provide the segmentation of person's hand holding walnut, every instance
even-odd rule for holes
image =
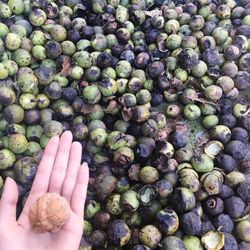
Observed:
[[[7,177],[0,202],[0,250],[25,250],[29,249],[36,250],[40,249],[53,250],[78,250],[83,231],[83,216],[88,180],[88,168],[86,163],[81,166],[82,147],[79,142],[72,142],[72,133],[66,130],[60,138],[54,137],[49,141],[40,164],[28,198],[20,216],[16,221],[16,206],[18,198],[18,191],[15,181]]]

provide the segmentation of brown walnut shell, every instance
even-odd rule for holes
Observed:
[[[45,193],[35,201],[35,202],[30,208],[28,216],[30,224],[33,230],[39,233],[50,232],[56,232],[60,230],[60,229],[65,223],[68,219],[70,215],[70,208],[68,202],[62,197],[56,193]]]

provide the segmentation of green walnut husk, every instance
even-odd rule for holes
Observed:
[[[151,225],[148,225],[144,227],[140,230],[139,236],[139,240],[145,245],[151,249],[156,249],[162,237],[161,233],[160,232],[155,226]]]

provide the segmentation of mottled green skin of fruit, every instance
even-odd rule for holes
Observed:
[[[151,184],[155,182],[159,179],[159,175],[157,169],[153,167],[149,166],[146,166],[144,167],[140,170],[139,177],[142,182],[146,184]]]
[[[21,154],[25,152],[28,148],[28,142],[25,136],[21,134],[14,134],[9,137],[9,149],[13,152],[17,154]]]
[[[2,105],[6,105],[6,106],[10,105],[14,103],[16,99],[16,95],[15,93],[11,88],[2,86],[1,88],[0,86],[0,102]]]
[[[89,104],[97,104],[101,99],[101,93],[97,86],[88,86],[86,87],[85,87],[82,93],[84,100]]]
[[[187,235],[183,237],[183,242],[185,246],[186,250],[203,250],[203,247],[202,247],[200,239],[198,237],[189,235]]]
[[[9,31],[9,29],[7,25],[3,23],[0,23],[0,37],[1,39],[5,38]]]
[[[0,196],[2,192],[2,190],[4,183],[2,176],[0,176]]]
[[[42,149],[39,143],[35,142],[29,142],[27,151],[24,153],[29,156],[33,156],[34,154],[35,153],[41,150]]]
[[[12,60],[13,60],[19,65],[17,66],[24,67],[28,66],[31,62],[31,56],[29,52],[27,50],[23,49],[19,49],[15,50],[12,54]]]
[[[121,195],[119,194],[114,194],[116,193],[112,194],[107,198],[106,205],[106,211],[112,215],[120,215],[122,213],[122,209],[120,205],[121,201]]]
[[[3,149],[1,150],[0,151],[0,168],[1,170],[9,168],[15,163],[16,159],[15,154],[8,149]]]
[[[122,194],[121,199],[121,204],[122,208],[128,211],[135,212],[138,208],[140,204],[138,199],[137,197],[137,193],[135,191],[129,190]]]
[[[63,127],[61,123],[57,121],[53,120],[46,122],[44,128],[45,135],[48,137],[58,136],[62,134],[63,130]]]
[[[189,104],[185,105],[185,106],[183,110],[184,116],[187,120],[195,120],[201,116],[201,111],[199,107],[197,105],[193,104]]]
[[[47,137],[44,133],[40,138],[40,144],[43,149],[45,148],[47,144],[50,139],[50,137]]]
[[[10,76],[14,76],[18,71],[18,66],[16,62],[12,60],[4,60],[2,63],[8,71],[9,75]]]
[[[22,184],[27,187],[30,187],[32,183],[36,173],[37,167],[37,165],[32,162],[32,158],[30,157],[24,157],[19,160],[18,160],[14,166],[14,170],[17,177],[17,180]]]
[[[10,7],[5,3],[1,2],[0,5],[0,17],[6,19],[4,18],[8,18],[10,17],[12,13]]]
[[[120,165],[123,166],[125,166],[133,162],[134,160],[134,154],[133,150],[128,147],[122,147],[118,149],[114,154],[114,162],[115,162]]]
[[[128,78],[130,75],[132,71],[132,67],[131,67],[130,63],[124,60],[120,60],[122,61],[119,61],[116,65],[115,69],[117,74],[120,78]]]
[[[162,236],[160,232],[155,226],[151,225],[146,225],[140,230],[139,237],[140,242],[145,245],[151,249],[156,249],[161,240]]]
[[[4,112],[6,120],[10,123],[14,123],[17,124],[23,121],[24,117],[24,111],[20,106],[16,104],[11,104],[13,105],[7,106],[4,110]]]
[[[243,221],[242,221],[237,224],[235,229],[236,233],[236,234],[240,240],[248,242],[250,242],[250,222],[246,220],[245,220]]]
[[[6,79],[7,78],[9,74],[8,69],[3,65],[5,64],[0,63],[0,80]]]
[[[25,8],[24,1],[22,0],[9,0],[8,2],[8,6],[9,6],[13,14],[18,15],[22,14],[23,13]]]
[[[142,220],[140,215],[138,211],[135,211],[137,212],[131,214],[131,213],[124,211],[122,214],[121,218],[130,226],[133,227],[137,227],[141,225]]]
[[[13,33],[8,33],[5,39],[5,45],[7,49],[12,50],[18,50],[16,49],[20,48],[21,44],[21,39],[17,34]]]
[[[97,128],[93,130],[90,134],[90,138],[93,143],[97,146],[102,146],[106,143],[107,137],[107,133],[105,129],[101,128]]]
[[[92,226],[90,222],[86,220],[84,220],[83,223],[83,231],[84,235],[88,236],[89,235],[91,234],[93,229],[92,230]]]
[[[85,217],[86,219],[90,219],[94,217],[96,213],[97,214],[101,209],[101,204],[98,202],[94,200],[90,200],[86,206],[85,209]]]
[[[47,18],[46,13],[41,9],[36,9],[32,10],[29,14],[29,20],[31,24],[37,27],[42,26],[45,22]]]
[[[204,173],[212,171],[214,166],[214,162],[213,162],[212,158],[205,154],[202,154],[200,155],[195,156],[191,159],[191,163],[193,167],[197,172]]]

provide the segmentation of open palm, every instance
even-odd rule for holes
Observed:
[[[37,171],[31,190],[20,217],[16,221],[16,206],[18,198],[18,191],[15,181],[7,177],[0,202],[0,250],[26,250],[30,249],[35,250],[78,250],[81,239],[83,230],[83,213],[88,181],[88,168],[86,164],[81,165],[82,148],[79,142],[72,142],[72,136],[71,132],[67,131],[63,133],[60,139],[54,136],[47,145],[42,159]],[[56,233],[46,233],[40,234],[33,231],[29,225],[28,216],[29,209],[36,199],[46,192],[56,192],[63,196],[69,203],[71,207],[71,214],[69,219],[61,229]]]

